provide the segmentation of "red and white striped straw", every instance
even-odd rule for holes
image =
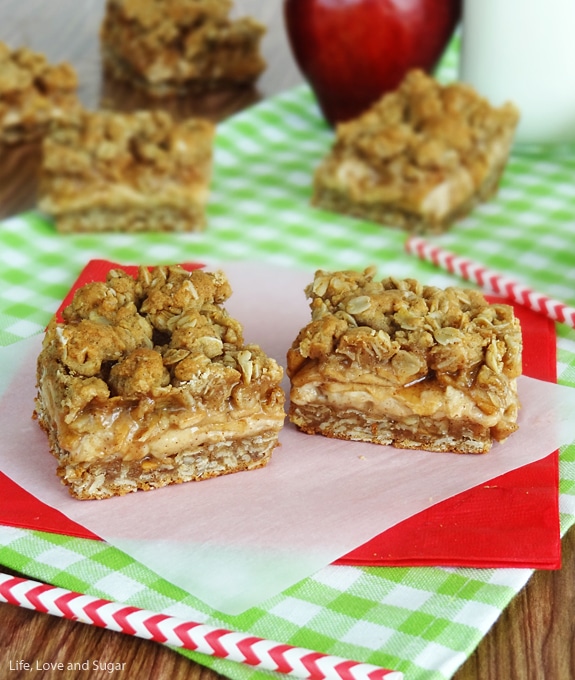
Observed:
[[[535,291],[522,284],[496,272],[491,271],[483,266],[430,243],[423,238],[411,235],[406,241],[405,248],[407,252],[433,264],[453,274],[474,282],[487,291],[504,296],[549,318],[575,328],[575,309]]]
[[[314,680],[403,680],[403,673],[389,670],[373,665],[354,661],[256,637],[248,634],[218,628],[82,594],[32,580],[0,573],[0,601],[41,612],[158,642],[163,644],[245,664],[263,670],[269,670],[299,678]]]

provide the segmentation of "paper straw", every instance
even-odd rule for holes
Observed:
[[[551,319],[575,328],[575,309],[535,291],[522,284],[496,272],[491,271],[483,266],[439,247],[428,242],[422,237],[412,236],[407,239],[405,246],[406,251],[451,273],[478,284],[482,288],[487,291],[502,295]]]
[[[403,673],[389,670],[373,665],[354,661],[256,637],[248,634],[223,629],[82,594],[32,580],[0,573],[0,601],[41,612],[154,641],[159,643],[245,664],[256,668],[312,680],[403,680]]]

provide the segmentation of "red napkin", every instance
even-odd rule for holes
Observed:
[[[420,566],[519,567],[545,569],[559,569],[561,561],[558,496],[558,451],[545,458],[495,478],[489,482],[459,494],[405,520],[337,560],[338,564],[369,566]],[[43,503],[0,472],[0,494],[4,500],[0,508],[0,524],[98,540],[94,534],[53,508]],[[515,304],[515,312],[521,322],[524,342],[523,369],[525,376],[556,382],[556,350],[555,327],[552,321],[521,306]],[[110,269],[120,266],[103,260],[92,260],[86,267],[58,310],[57,315],[69,303],[76,289],[87,282],[103,280]],[[135,273],[137,267],[122,266],[129,273]],[[185,264],[188,269],[200,268],[202,264]]]
[[[561,549],[558,494],[558,450],[544,458],[495,478],[488,483],[480,485],[437,504],[401,522],[350,553],[337,562],[342,564],[370,566],[460,566],[494,568],[499,567],[559,569],[561,565]],[[523,373],[530,377],[556,383],[556,342],[554,322],[520,305],[506,301],[513,305],[516,316],[520,319],[523,337]]]

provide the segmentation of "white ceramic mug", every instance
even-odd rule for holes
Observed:
[[[464,0],[460,79],[470,84],[494,105],[500,105],[506,101],[512,101],[520,109],[521,117],[515,140],[521,143],[554,143],[575,141],[575,0]]]

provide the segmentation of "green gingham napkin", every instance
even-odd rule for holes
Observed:
[[[316,210],[309,206],[311,173],[330,145],[331,136],[306,85],[236,116],[220,126],[216,143],[216,161],[208,229],[201,235],[162,234],[61,236],[40,214],[30,213],[0,222],[0,344],[7,345],[41,331],[88,259],[105,257],[116,262],[158,264],[193,260],[219,264],[231,260],[261,261],[289,267],[330,268],[359,268],[375,263],[382,275],[412,276],[437,285],[461,282],[403,253],[404,234],[377,225]],[[533,572],[525,569],[383,568],[329,566],[262,604],[236,616],[223,616],[118,551],[98,542],[0,526],[0,563],[28,575],[70,589],[327,653],[403,671],[407,680],[443,680],[452,677]],[[434,242],[522,281],[548,295],[575,306],[575,155],[571,147],[516,149],[512,154],[499,195]],[[561,450],[560,477],[561,530],[564,534],[575,521],[575,445]],[[558,326],[559,382],[575,387],[575,331]],[[181,652],[233,679],[244,680],[273,675],[228,661]],[[442,71],[449,78],[452,61]]]

